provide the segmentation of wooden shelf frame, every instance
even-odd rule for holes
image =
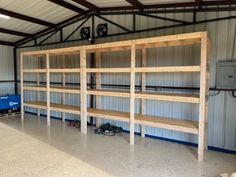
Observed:
[[[195,134],[198,136],[198,158],[201,162],[204,158],[204,151],[207,146],[207,120],[208,98],[210,47],[210,41],[207,32],[190,33],[140,39],[115,42],[101,44],[89,45],[57,49],[27,52],[21,53],[21,101],[22,121],[24,118],[24,106],[34,107],[34,108],[47,110],[47,125],[50,126],[50,111],[55,111],[62,112],[62,120],[65,121],[65,113],[72,113],[80,115],[81,123],[81,133],[87,134],[87,116],[96,117],[96,126],[101,126],[101,119],[108,119],[126,122],[130,124],[130,144],[134,145],[134,125],[137,124],[141,126],[141,135],[145,138],[145,126],[155,127]],[[200,77],[200,95],[168,94],[147,93],[145,89],[146,81],[146,73],[199,73]],[[200,45],[201,52],[200,65],[190,66],[185,66],[147,67],[147,48],[152,48],[176,46],[194,45],[196,44]],[[145,104],[145,99],[164,101],[169,101],[196,104],[199,104],[199,122],[184,120],[180,120],[172,118],[165,118],[146,115]],[[126,73],[130,75],[130,91],[102,90],[101,84],[101,73]],[[130,51],[131,56],[130,67],[120,68],[102,68],[101,61],[102,60],[101,53],[113,51],[126,51]],[[101,96],[121,97],[130,99],[130,110],[128,113],[104,110],[101,109]],[[65,55],[76,55],[80,56],[80,68],[50,68],[50,56],[63,55],[63,66],[65,66]],[[46,69],[23,69],[24,60],[24,56],[33,56],[33,58],[44,57],[46,61]],[[24,91],[28,90],[37,92],[42,91],[46,92],[47,97],[46,102],[24,102]],[[80,88],[67,88],[65,82],[65,73],[72,73],[77,74],[80,78]],[[80,105],[76,106],[65,105],[65,93],[80,94]],[[37,86],[23,86],[24,74],[29,74],[31,73],[37,73]],[[87,89],[86,78],[89,73],[96,73],[96,89]],[[62,79],[62,87],[50,86],[50,74],[60,74]],[[96,68],[87,68],[86,63],[88,53],[95,53],[96,59]],[[61,104],[55,104],[50,102],[50,92],[56,92],[62,94]],[[96,95],[96,108],[87,108],[87,95]],[[141,92],[135,92],[135,77],[136,73],[141,73]],[[142,67],[135,67],[136,50],[141,48]],[[38,74],[46,73],[46,87],[40,86]],[[135,99],[141,99],[140,114],[135,114]],[[39,110],[37,115],[40,115]]]

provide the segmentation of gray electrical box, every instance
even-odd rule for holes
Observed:
[[[223,60],[225,61],[221,61],[217,62],[216,71],[216,88],[223,89],[236,89],[236,62],[234,59],[233,61],[227,60]]]

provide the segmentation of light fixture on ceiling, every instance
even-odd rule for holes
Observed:
[[[7,19],[7,20],[11,18],[10,17],[6,15],[0,14],[0,18]]]

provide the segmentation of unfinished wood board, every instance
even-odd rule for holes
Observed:
[[[165,72],[166,73],[186,72],[200,72],[200,66],[176,66],[172,67],[137,67],[135,68],[135,72],[139,72],[143,73],[146,72],[161,73]]]
[[[185,120],[180,120],[172,118],[168,118],[152,116],[140,115],[136,115],[135,118],[135,123],[138,124],[153,127],[162,128],[172,130],[189,133],[196,134],[198,134],[198,126],[197,122]]]
[[[51,113],[50,108],[50,71],[49,73],[50,68],[49,53],[46,53],[46,93],[47,109],[47,126],[50,126],[50,116],[51,118],[50,113]]]
[[[135,98],[144,99],[154,100],[167,101],[175,102],[190,103],[199,103],[199,96],[195,95],[184,94],[180,94],[164,93],[136,93],[135,96]]]
[[[88,73],[128,73],[130,72],[130,68],[87,68],[86,71]]]
[[[142,52],[141,57],[142,55],[141,62],[142,67],[146,67],[147,65],[147,50],[146,48],[142,48]],[[146,92],[146,75],[143,71],[141,74],[141,92]],[[145,105],[145,99],[141,99],[141,115],[145,115],[146,114]],[[140,128],[141,130],[141,136],[144,137],[145,137],[145,126],[143,125],[142,124]]]
[[[206,127],[205,129],[206,123],[206,113],[207,113],[206,109],[207,101],[206,103],[207,89],[208,89],[207,86],[207,63],[208,53],[207,48],[208,50],[208,46],[207,41],[208,43],[207,33],[202,33],[201,50],[201,64],[200,83],[200,96],[199,115],[199,127],[198,146],[198,159],[201,161],[205,160],[204,159],[205,142],[205,133]]]
[[[46,73],[46,69],[23,69],[23,72],[26,73]]]
[[[50,107],[52,111],[63,112],[74,114],[80,114],[80,108],[79,106],[67,105],[52,103],[51,102]],[[43,109],[47,109],[47,102],[33,101],[32,102],[28,102],[24,103],[24,106],[35,108]]]
[[[81,131],[83,134],[87,134],[87,85],[86,62],[86,52],[85,47],[84,45],[81,49],[80,54],[80,66],[81,70],[80,77],[81,97],[80,103],[81,111]]]
[[[101,68],[102,65],[101,52],[96,51],[96,61],[95,59],[96,68]],[[102,79],[101,81],[102,76],[101,73],[96,73],[95,78],[96,76],[96,87],[97,91],[99,89],[101,89],[101,85]],[[101,97],[100,95],[96,95],[96,107],[97,109],[101,109],[102,103],[101,104],[102,99],[101,101]],[[96,126],[97,128],[101,126],[102,125],[102,121],[101,119],[97,117],[96,120]],[[88,93],[89,94],[90,94],[89,90]]]
[[[131,61],[130,78],[130,145],[134,145],[134,129],[135,121],[134,123],[135,111],[135,64],[136,54],[136,50],[135,41],[132,41],[131,52]]]
[[[61,68],[59,69],[50,69],[50,73],[80,73],[80,68],[76,68],[66,69]]]

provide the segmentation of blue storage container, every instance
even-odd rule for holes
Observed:
[[[0,111],[13,110],[13,111],[20,110],[21,100],[20,95],[8,95],[4,96],[0,96]]]

